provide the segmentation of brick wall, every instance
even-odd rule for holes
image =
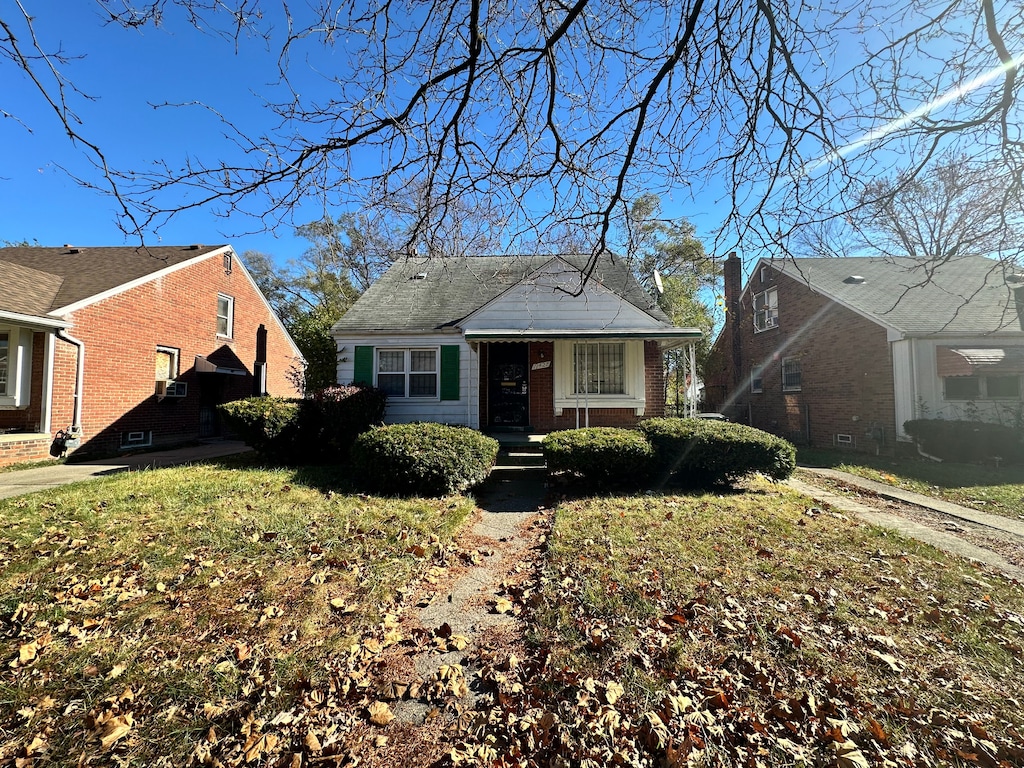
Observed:
[[[131,432],[152,432],[153,445],[181,442],[199,436],[201,412],[211,413],[215,404],[252,395],[257,329],[261,323],[267,328],[268,392],[279,395],[298,394],[287,373],[295,365],[293,349],[236,260],[231,273],[226,273],[220,253],[72,313],[68,333],[85,343],[85,374],[82,417],[84,439],[81,449],[90,452],[117,451],[122,445],[122,435]],[[71,423],[77,348],[60,340],[56,342],[52,429],[64,428]],[[154,395],[156,346],[179,348],[179,377],[188,387],[187,397],[158,400]],[[219,292],[234,298],[234,319],[231,339],[217,336],[217,299]],[[223,367],[244,368],[246,376],[197,373],[193,367],[196,355],[206,356]]]
[[[0,467],[7,466],[23,462],[43,460],[51,458],[49,453],[50,439],[24,439],[11,436],[0,438]]]
[[[713,357],[724,370],[710,372],[707,378],[714,383],[730,381],[736,373],[739,384],[716,406],[723,409],[731,418],[794,440],[821,447],[832,447],[836,434],[850,435],[857,449],[890,452],[895,444],[895,406],[891,351],[884,328],[823,297],[798,282],[769,268],[764,283],[756,273],[740,308],[729,316]],[[779,326],[754,334],[752,296],[773,286],[778,288]],[[800,360],[802,381],[800,392],[782,392],[782,360],[793,357]],[[740,371],[733,371],[730,352],[731,323],[740,323]],[[750,374],[756,365],[763,365],[763,393],[751,393]],[[873,438],[873,428],[881,428],[885,440],[880,446]]]

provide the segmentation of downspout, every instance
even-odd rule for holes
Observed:
[[[81,434],[81,422],[84,381],[84,342],[73,337],[66,333],[64,329],[59,329],[55,332],[56,337],[76,347],[78,351],[77,358],[72,424],[70,428],[72,434]]]

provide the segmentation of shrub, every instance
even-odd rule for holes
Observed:
[[[386,396],[382,390],[366,386],[350,385],[329,387],[315,392],[300,403],[298,438],[303,442],[299,452],[309,461],[322,463],[339,461],[347,458],[351,447],[358,436],[383,420],[386,404]]]
[[[495,461],[499,446],[497,441],[467,427],[449,426],[433,423],[392,424],[374,428],[356,438],[351,455],[354,474],[367,490],[403,495],[443,496],[463,491],[485,480]]]
[[[1020,462],[1024,456],[1024,448],[1021,443],[1021,431],[1011,427],[998,424],[964,420],[919,419],[906,421],[903,428],[927,453],[948,461],[961,462],[980,462],[997,455],[1009,462]]]
[[[635,430],[606,427],[594,427],[553,432],[547,435],[541,444],[549,471],[565,471],[573,473],[598,486],[605,486],[627,484],[638,486],[649,476],[654,455],[651,445],[644,436]]]
[[[663,477],[674,477],[685,482],[700,485],[716,485],[731,482],[747,475],[759,472],[774,480],[783,480],[791,475],[796,465],[796,451],[793,445],[780,437],[745,425],[701,419],[671,418],[656,418],[642,422],[638,427],[655,448],[657,466]]]
[[[350,447],[357,436],[382,420],[386,403],[386,395],[378,389],[361,386],[334,386],[315,392],[307,399],[292,399],[267,396],[236,401],[219,406],[232,430],[262,456],[273,461],[291,464],[337,462],[347,457]]]
[[[231,429],[248,445],[262,456],[276,460],[286,458],[298,432],[299,411],[300,401],[279,397],[266,396],[242,399],[217,406]]]

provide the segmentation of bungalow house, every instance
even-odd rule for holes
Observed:
[[[912,418],[974,419],[1012,423],[1021,418],[1024,358],[1024,275],[996,260],[967,256],[938,263],[909,258],[810,258],[782,261],[758,260],[743,288],[741,260],[731,253],[725,264],[726,323],[714,345],[705,376],[706,407],[723,411],[732,418],[806,444],[892,453],[899,442],[911,442],[902,425]]]
[[[107,453],[175,443],[219,433],[216,404],[258,393],[297,394],[291,371],[302,356],[229,245],[177,247],[13,247],[0,249],[0,466],[48,457],[57,432],[69,437],[65,447],[87,453]]]
[[[692,345],[700,330],[674,327],[618,257],[603,256],[588,280],[582,279],[587,257],[553,256],[488,257],[410,258],[395,263],[356,303],[333,328],[339,356],[338,381],[374,384],[388,393],[387,422],[435,421],[490,430],[548,431],[583,426],[632,426],[642,418],[664,414],[663,350]]]

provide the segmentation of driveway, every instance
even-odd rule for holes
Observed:
[[[250,449],[242,441],[219,440],[169,450],[157,451],[77,463],[57,464],[15,471],[0,472],[0,499],[7,498],[72,483],[94,479],[120,472],[133,471],[199,462],[245,452]]]

